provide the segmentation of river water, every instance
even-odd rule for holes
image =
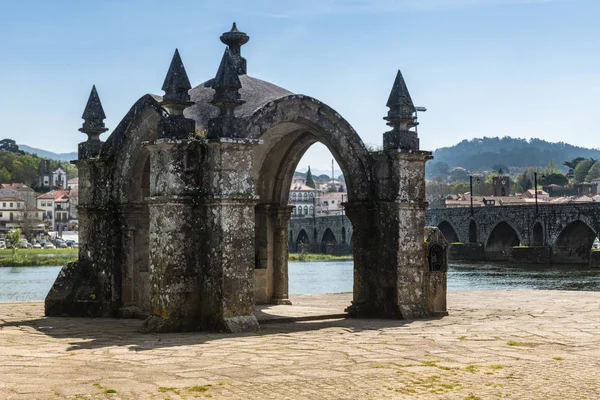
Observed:
[[[465,290],[535,289],[556,290],[600,291],[600,269],[563,265],[559,266],[537,265],[517,265],[505,263],[471,262],[467,263],[450,263],[448,275],[448,291]],[[335,262],[289,262],[289,294],[307,294],[351,292],[353,284],[353,261]],[[62,267],[51,267],[24,267],[0,268],[0,302],[21,301],[36,301],[43,300]]]

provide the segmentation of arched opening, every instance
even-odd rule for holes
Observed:
[[[487,258],[495,260],[503,260],[505,261],[509,259],[510,251],[511,248],[520,244],[520,239],[516,231],[507,222],[503,221],[496,225],[489,236],[485,249],[485,253]]]
[[[320,143],[331,154],[331,158],[324,162],[312,176],[318,181],[325,174],[332,157],[338,165],[333,168],[347,179],[342,186],[348,193],[336,192],[319,182],[313,189],[302,191],[302,202],[297,201],[298,210],[302,207],[303,218],[294,223],[303,225],[311,240],[311,250],[318,252],[321,247],[321,232],[326,232],[325,211],[331,211],[332,206],[325,210],[323,195],[340,196],[340,201],[331,202],[327,205],[365,201],[372,199],[371,157],[356,133],[339,115],[322,103],[304,96],[289,96],[274,101],[255,113],[249,120],[250,139],[262,139],[263,144],[254,148],[254,180],[259,200],[256,210],[256,250],[267,247],[269,260],[266,271],[256,269],[255,298],[258,303],[281,303],[288,299],[288,248],[280,245],[287,242],[288,229],[284,220],[290,216],[293,200],[290,194],[291,189],[297,181],[296,171],[306,174],[308,165],[299,162],[313,144]],[[354,262],[354,275],[357,269],[365,268],[365,261]],[[325,239],[325,244],[338,241],[328,233]],[[353,277],[350,272],[348,292],[352,290]],[[327,159],[326,155],[310,166],[316,169],[316,164]],[[267,221],[260,222],[261,215],[266,216]],[[267,226],[265,230],[259,232],[259,226]],[[337,225],[342,214],[340,211],[337,215]],[[368,281],[360,279],[360,285]]]
[[[337,243],[335,236],[330,228],[327,228],[324,233],[320,245],[320,252],[323,254],[335,254],[335,246]]]
[[[301,229],[296,240],[296,252],[301,252],[302,250],[302,245],[306,245],[310,244],[308,235],[304,229]]]
[[[589,263],[590,252],[597,234],[586,224],[579,219],[569,224],[562,230],[557,239],[552,251],[552,262],[563,264],[585,264]]]
[[[477,243],[478,236],[477,233],[477,226],[475,221],[474,220],[470,220],[469,227],[469,242],[472,243]]]
[[[535,246],[543,246],[544,244],[544,240],[543,229],[541,223],[538,222],[537,221],[533,227],[532,234],[532,245]]]
[[[438,227],[448,242],[451,243],[459,242],[459,239],[457,234],[455,230],[450,223],[446,221],[442,221],[438,226]]]

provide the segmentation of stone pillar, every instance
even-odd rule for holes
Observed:
[[[276,211],[276,225],[274,234],[275,238],[273,260],[273,294],[271,304],[280,304],[291,305],[289,298],[288,263],[289,242],[288,237],[289,233],[288,229],[290,216],[294,206],[279,206]]]
[[[376,289],[384,280],[380,284],[380,277],[377,271],[381,268],[380,264],[379,243],[380,238],[376,223],[376,211],[375,204],[370,202],[347,202],[344,209],[353,226],[353,244],[354,272],[353,297],[352,304],[346,310],[352,317],[361,317],[378,316],[383,308],[378,302]]]
[[[389,151],[387,155],[387,161],[391,175],[389,193],[396,200],[380,202],[379,207],[382,223],[380,227],[382,231],[382,250],[387,249],[387,257],[391,263],[396,264],[396,291],[398,310],[401,317],[408,319],[429,316],[423,292],[423,283],[425,274],[428,270],[425,247],[425,209],[426,211],[424,169],[426,161],[432,158],[430,152],[399,152]]]
[[[259,330],[258,323],[254,314],[255,254],[255,207],[257,202],[252,174],[252,154],[251,147],[259,142],[255,140],[224,138],[218,138],[207,141],[205,154],[206,158],[203,170],[205,176],[203,188],[205,194],[200,200],[200,220],[202,225],[201,240],[202,249],[201,260],[202,321],[205,328],[235,332]]]
[[[145,321],[145,330],[155,332],[196,330],[202,328],[200,310],[201,299],[196,254],[201,246],[197,232],[198,221],[193,199],[188,193],[190,188],[185,179],[184,163],[181,155],[187,153],[187,147],[190,143],[184,140],[159,139],[152,144],[146,146],[150,154],[150,196],[148,200],[149,214],[149,255],[151,316]]]

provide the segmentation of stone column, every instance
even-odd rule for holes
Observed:
[[[201,329],[200,293],[196,253],[201,245],[196,233],[199,222],[196,215],[193,198],[187,194],[190,187],[186,181],[182,154],[186,154],[189,142],[184,140],[159,139],[147,147],[150,154],[150,171],[149,230],[150,295],[151,315],[145,322],[145,330],[155,332],[180,331]]]
[[[257,203],[252,174],[253,167],[251,146],[258,144],[257,140],[229,138],[213,138],[206,143],[203,188],[205,193],[200,200],[202,232],[201,241],[203,246],[201,266],[202,304],[202,319],[204,328],[236,332],[259,330],[258,323],[254,314],[255,254],[255,207]]]
[[[271,304],[280,304],[291,305],[289,298],[288,263],[289,242],[288,237],[288,228],[290,216],[294,206],[279,206],[276,211],[276,225],[274,234],[275,238],[273,260],[273,294]]]
[[[382,308],[377,301],[375,288],[379,285],[379,276],[377,272],[380,263],[379,244],[379,234],[376,223],[376,211],[375,204],[370,202],[348,202],[345,206],[345,211],[353,226],[353,244],[354,272],[353,297],[352,304],[346,310],[352,317],[362,317],[377,316]]]
[[[382,222],[382,250],[387,249],[386,256],[390,262],[396,265],[395,281],[398,311],[401,317],[408,319],[429,316],[423,292],[423,284],[424,276],[428,269],[428,264],[425,255],[425,212],[427,204],[425,200],[425,185],[424,170],[425,162],[432,158],[430,152],[417,151],[413,152],[389,151],[387,155],[387,161],[391,175],[388,195],[390,199],[395,197],[394,201],[381,201],[379,206]]]

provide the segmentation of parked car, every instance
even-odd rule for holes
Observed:
[[[52,243],[48,242],[46,244],[45,242],[44,249],[54,249],[56,248]]]
[[[29,242],[25,241],[22,241],[19,245],[20,248],[32,248],[32,246]]]
[[[73,248],[77,248],[79,247],[77,242],[73,242],[75,243],[72,243],[71,247]]]
[[[63,242],[57,242],[56,247],[59,248],[68,248],[68,247],[67,243]]]
[[[31,247],[35,248],[40,249],[43,247],[39,244],[41,243],[36,243]]]

